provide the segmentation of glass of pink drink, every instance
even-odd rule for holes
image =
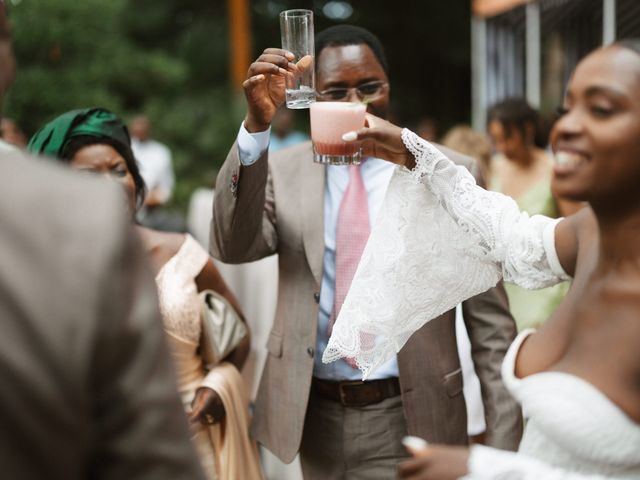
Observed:
[[[345,102],[316,102],[310,105],[310,120],[314,154],[314,162],[325,164],[340,165],[359,164],[361,160],[360,142],[346,142],[342,140],[342,135],[348,132],[360,129],[364,126],[365,121],[366,105],[361,103]]]

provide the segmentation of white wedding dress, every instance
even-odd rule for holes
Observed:
[[[382,210],[374,227],[322,360],[328,362],[344,357],[353,357],[366,378],[373,370],[399,351],[413,333],[427,322],[466,299],[490,288],[502,278],[526,288],[541,288],[569,279],[560,264],[555,250],[554,233],[558,220],[521,213],[511,197],[479,188],[467,169],[455,165],[436,148],[406,129],[401,133],[404,143],[416,159],[416,168],[411,172],[401,167],[397,169],[390,183]],[[478,446],[472,448],[466,480],[503,479],[541,480],[640,479],[640,427],[594,386],[573,375],[557,372],[544,372],[518,380],[514,374],[515,359],[521,342],[531,331],[520,334],[508,352],[503,365],[503,378],[507,387],[522,405],[527,424],[519,452],[515,453]]]
[[[640,425],[635,422],[593,385],[574,375],[553,371],[539,373],[520,379],[514,375],[516,356],[522,342],[534,330],[524,330],[515,340],[504,359],[502,370],[502,377],[508,389],[521,404],[527,422],[524,435],[517,454],[485,447],[473,447],[469,463],[469,474],[463,478],[469,480],[510,479],[536,480],[640,479]]]

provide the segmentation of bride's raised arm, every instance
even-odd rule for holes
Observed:
[[[323,357],[325,363],[344,357],[354,358],[365,377],[398,352],[416,330],[432,319],[453,308],[461,302],[494,287],[501,278],[529,289],[544,288],[569,278],[563,267],[568,265],[558,259],[555,235],[567,231],[566,224],[557,228],[559,220],[522,213],[511,198],[479,187],[467,169],[454,163],[440,150],[408,130],[403,130],[375,117],[369,116],[369,127],[343,136],[344,141],[362,140],[363,155],[390,160],[409,169],[398,169],[390,181],[383,206],[377,218]],[[571,244],[563,241],[561,251],[572,251]]]
[[[575,231],[570,222],[563,225],[557,225],[565,221],[538,215],[531,216],[521,211],[514,200],[498,192],[490,192],[476,185],[475,179],[467,169],[450,161],[442,151],[407,129],[402,129],[375,117],[368,116],[369,127],[350,135],[352,139],[362,140],[365,153],[403,165],[433,193],[443,207],[457,224],[473,238],[478,250],[474,253],[500,265],[504,280],[531,289],[543,288],[570,278],[567,272],[573,273],[575,266]]]

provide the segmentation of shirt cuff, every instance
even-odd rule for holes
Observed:
[[[249,166],[255,163],[267,149],[269,145],[270,132],[271,128],[269,127],[266,131],[254,133],[249,133],[242,122],[238,133],[237,140],[240,163],[244,166]]]

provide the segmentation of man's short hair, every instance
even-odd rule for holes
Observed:
[[[320,54],[325,47],[332,47],[354,45],[360,45],[364,44],[369,46],[385,72],[388,76],[388,65],[382,44],[378,38],[372,33],[364,28],[352,25],[338,25],[327,28],[318,34],[315,39],[315,44],[316,58],[319,58]]]

